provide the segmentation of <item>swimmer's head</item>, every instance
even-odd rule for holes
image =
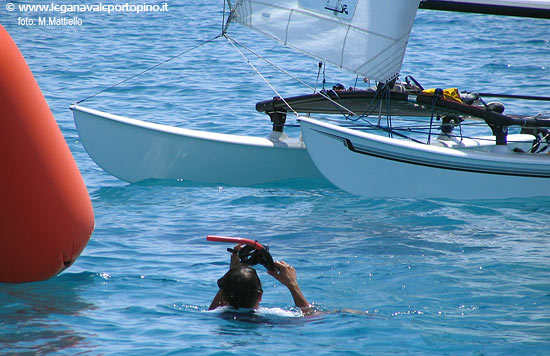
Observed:
[[[255,270],[247,266],[242,266],[230,270],[221,278],[218,281],[218,285],[222,293],[224,300],[231,306],[235,308],[257,308],[263,292],[260,280]]]

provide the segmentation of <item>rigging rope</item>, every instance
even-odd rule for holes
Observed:
[[[235,43],[255,56],[260,59],[287,75],[310,89],[316,90],[311,86],[297,77],[293,75],[284,69],[269,60],[243,44],[235,39],[226,34],[223,36],[228,39],[230,43]],[[237,49],[237,50],[245,60],[245,61],[249,62],[248,58],[243,55],[241,51]]]
[[[137,77],[160,66],[165,64],[175,59],[196,49],[208,43],[212,42],[218,38],[222,36],[222,34],[220,34],[199,44],[191,48],[169,58],[148,68],[121,81],[104,89],[77,102],[78,105],[83,102],[104,92],[116,87]]]
[[[271,84],[255,66],[250,61],[237,47],[234,43],[238,43],[228,36],[224,34],[224,36],[235,49],[243,58],[254,70],[265,82],[277,95],[285,104],[288,108],[292,110],[296,116],[300,116],[288,103]],[[239,45],[241,45],[240,42]]]
[[[250,61],[235,45],[235,43],[255,56],[259,59],[262,60],[277,69],[291,78],[297,81],[306,87],[312,90],[316,91],[316,89],[310,85],[269,60],[248,47],[231,37],[226,34],[222,36],[224,36],[240,54],[244,59],[262,78],[272,89],[284,102],[297,116],[299,116],[294,109],[290,107],[290,106],[267,80]],[[350,115],[358,116],[358,115],[346,107],[330,98],[324,91],[318,92],[318,94],[334,104]],[[324,75],[324,69],[323,71],[323,77]]]

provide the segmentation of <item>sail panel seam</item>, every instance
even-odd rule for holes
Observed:
[[[287,45],[288,37],[288,33],[292,16],[294,9],[291,9],[288,19],[287,24],[285,31],[285,34],[284,45]]]
[[[340,67],[343,67],[344,59],[345,50],[347,41],[347,39],[350,29],[351,26],[348,26],[346,33],[344,37],[341,53],[341,56]]]

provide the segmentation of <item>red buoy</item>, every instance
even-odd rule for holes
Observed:
[[[0,282],[29,282],[49,279],[72,264],[85,247],[93,231],[94,219],[91,201],[79,171],[61,132],[36,81],[17,46],[4,28],[0,24]]]

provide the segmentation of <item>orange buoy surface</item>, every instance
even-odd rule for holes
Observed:
[[[94,219],[91,201],[82,178],[67,144],[34,77],[17,46],[4,28],[0,25],[0,197],[0,282],[29,282],[49,279],[72,264],[85,247],[93,231]]]

